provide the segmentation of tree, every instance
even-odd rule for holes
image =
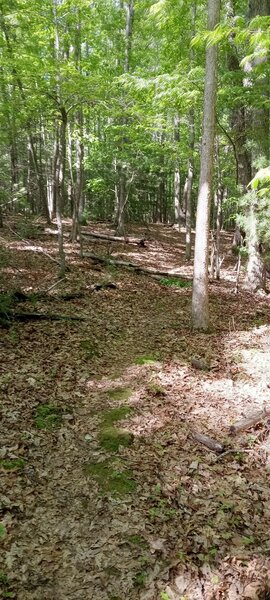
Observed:
[[[248,257],[246,280],[249,289],[255,291],[264,287],[264,272],[262,255],[261,254],[261,241],[259,233],[259,200],[257,194],[252,192],[247,194],[246,199],[246,230]],[[262,100],[252,111],[252,129],[253,151],[253,157],[258,167],[258,160],[260,165],[269,164],[269,77],[266,73],[263,78],[260,72],[260,77],[252,83],[258,88]],[[267,61],[267,56],[264,51],[263,45],[257,42],[254,46],[254,50],[252,60],[248,60],[245,65],[248,72],[259,66],[264,66]],[[270,0],[250,0],[249,9],[249,15],[251,19],[258,16],[266,16],[270,15]]]
[[[194,271],[192,301],[192,319],[193,327],[197,329],[207,330],[209,325],[208,275],[209,247],[210,212],[212,192],[212,182],[214,154],[215,124],[215,112],[217,85],[217,65],[218,53],[217,46],[213,44],[208,44],[206,51],[206,68],[204,97],[203,130],[201,150],[201,162],[199,188],[196,224],[196,234],[194,260]],[[219,22],[220,8],[220,0],[208,0],[208,31],[213,30]]]

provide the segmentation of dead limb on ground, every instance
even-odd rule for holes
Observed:
[[[262,411],[259,411],[255,413],[249,417],[244,418],[238,421],[234,424],[230,426],[229,431],[231,435],[235,435],[240,432],[248,429],[257,424],[270,415],[270,408],[266,408]]]
[[[48,293],[49,290],[53,289],[54,285],[46,292],[40,292],[28,294],[20,290],[15,290],[11,295],[11,301],[14,303],[24,302],[28,301],[33,302],[33,300],[37,301],[38,300],[47,302],[54,301],[73,301],[71,300],[82,298],[87,295],[89,289],[92,293],[94,291],[99,291],[105,289],[117,289],[117,285],[115,283],[108,281],[110,282],[98,282],[89,286],[86,292],[73,292],[60,294],[56,295],[52,295]],[[0,298],[1,300],[1,293]]]
[[[120,267],[131,269],[134,269],[134,271],[157,279],[161,279],[165,277],[171,277],[175,278],[184,279],[190,281],[188,277],[180,274],[176,274],[168,271],[161,271],[153,269],[149,269],[141,267],[131,262],[127,261],[118,260],[110,258],[98,256],[92,253],[83,253],[83,257],[90,258],[93,262]]]
[[[81,235],[84,237],[90,237],[98,241],[109,242],[109,243],[114,242],[126,244],[134,244],[142,247],[146,247],[146,242],[145,238],[138,238],[130,236],[116,236],[108,234],[103,234],[95,232],[81,230]],[[44,232],[47,235],[57,235],[59,231],[50,228],[46,228]],[[69,234],[65,234],[65,238],[69,236]]]
[[[86,321],[87,319],[83,317],[75,316],[58,315],[52,314],[42,313],[28,312],[22,313],[14,311],[8,311],[4,313],[0,313],[0,321],[3,325],[7,326],[14,321],[26,322],[36,320],[62,321]]]
[[[221,453],[225,451],[225,446],[212,438],[203,434],[201,434],[197,432],[192,432],[192,437],[198,442],[202,444],[211,450],[217,453]]]
[[[246,430],[257,424],[270,415],[270,408],[265,408],[264,410],[255,413],[249,417],[242,419],[238,421],[233,425],[229,426],[229,433],[234,436],[241,432]],[[225,445],[206,435],[196,432],[192,431],[191,434],[193,439],[198,442],[205,446],[209,449],[219,454],[226,455],[229,453],[236,453],[245,451],[243,448],[227,449]]]
[[[99,234],[94,232],[90,232],[82,231],[82,235],[85,236],[94,238],[103,241],[115,242],[129,244],[134,244],[138,245],[142,247],[145,247],[145,238],[140,238],[125,236],[123,237],[103,234]]]

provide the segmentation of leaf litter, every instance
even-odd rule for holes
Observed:
[[[0,589],[2,596],[24,600],[54,599],[143,600],[213,600],[243,598],[258,600],[269,597],[270,511],[269,491],[270,419],[265,420],[232,439],[228,428],[236,421],[268,406],[270,381],[268,369],[270,354],[269,300],[267,296],[258,298],[245,294],[234,295],[233,268],[228,248],[222,283],[211,285],[212,328],[208,335],[196,334],[190,330],[190,289],[162,285],[145,276],[117,269],[110,276],[118,287],[89,293],[89,286],[105,278],[106,270],[96,271],[88,260],[79,259],[77,247],[67,244],[71,269],[60,291],[69,294],[83,291],[83,296],[69,300],[55,298],[55,311],[87,317],[83,323],[62,322],[14,323],[1,331],[1,449]],[[56,276],[53,266],[42,253],[30,260],[28,251],[22,252],[6,232],[5,243],[10,263],[2,269],[12,269],[7,292],[17,290],[39,292],[44,284],[49,288]],[[130,258],[148,267],[178,269],[183,274],[192,275],[182,256],[180,236],[171,230],[153,226],[148,250],[139,248]],[[109,428],[127,432],[133,443],[105,447],[101,442],[102,433]],[[223,443],[227,451],[219,456],[194,440],[194,429]],[[56,252],[54,239],[39,242],[46,251]],[[46,299],[35,300],[35,310],[47,312]],[[194,357],[210,368],[206,371],[193,368]],[[128,248],[115,245],[115,255],[126,257]],[[50,312],[54,310],[54,291],[50,293]],[[23,310],[32,310],[31,301],[25,300]]]

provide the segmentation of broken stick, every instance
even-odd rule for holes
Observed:
[[[211,450],[217,453],[221,453],[225,451],[224,445],[218,442],[212,438],[203,434],[201,434],[197,432],[192,432],[192,435],[195,440],[200,443],[204,445]]]
[[[257,412],[250,416],[251,417],[244,418],[238,421],[234,424],[229,427],[229,431],[231,435],[235,435],[240,432],[250,428],[258,423],[268,416],[270,413],[270,407],[266,408],[262,411]]]

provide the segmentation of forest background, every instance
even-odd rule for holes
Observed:
[[[114,221],[117,233],[124,235],[127,221],[175,223],[186,227],[186,258],[191,259],[191,226],[195,224],[200,168],[205,72],[205,48],[219,44],[217,101],[213,98],[216,115],[214,162],[214,180],[210,182],[211,196],[211,225],[218,237],[221,228],[236,228],[235,244],[241,243],[240,225],[245,234],[248,258],[247,278],[250,288],[257,289],[264,286],[264,262],[268,260],[269,162],[269,0],[229,0],[222,3],[219,23],[210,32],[207,23],[207,3],[196,0],[189,2],[167,0],[128,2],[106,0],[90,3],[85,0],[26,2],[19,0],[1,3],[1,36],[0,137],[1,211],[23,211],[24,215],[43,214],[48,222],[57,217],[60,252],[64,261],[61,216],[73,216],[72,239],[78,239],[80,226],[89,219]],[[250,180],[259,172],[252,185]]]

